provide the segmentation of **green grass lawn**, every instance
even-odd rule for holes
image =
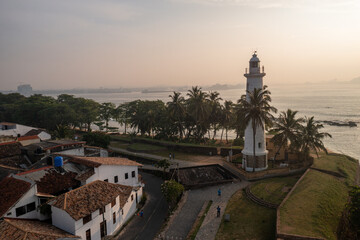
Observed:
[[[110,141],[110,146],[113,147],[124,149],[125,149],[131,144],[128,144],[116,141],[112,141],[111,143]]]
[[[285,233],[296,234],[321,237],[327,239],[336,239],[336,232],[341,215],[347,201],[349,186],[354,184],[355,177],[358,164],[356,160],[340,154],[330,154],[328,155],[321,153],[320,158],[315,157],[313,167],[340,173],[344,175],[345,179],[335,177],[331,175],[314,170],[310,170],[306,176],[302,180],[280,210],[281,231]]]
[[[330,175],[319,172],[311,169],[306,176],[302,180],[280,210],[281,230],[284,233],[297,234],[318,237],[322,237],[326,239],[336,239],[336,232],[340,217],[346,203],[348,195],[348,188],[342,181]]]
[[[129,144],[128,148],[131,152],[131,150],[136,151],[152,151],[150,152],[161,151],[166,150],[166,147],[159,146],[150,144],[136,143],[134,143],[130,145]]]
[[[224,218],[222,221],[216,236],[216,240],[250,239],[264,240],[267,239],[275,239],[276,214],[276,210],[263,207],[256,204],[248,200],[245,196],[242,190],[240,190],[234,194],[229,201],[224,214],[230,214],[230,222],[224,222]]]
[[[255,196],[271,203],[278,204],[280,204],[287,194],[300,177],[300,174],[295,176],[283,177],[271,178],[258,181],[251,186],[251,191]]]
[[[354,181],[355,181],[357,160],[354,159],[344,155],[333,153],[326,155],[325,153],[321,153],[319,158],[315,158],[314,162],[313,167],[332,171],[337,172],[346,176],[346,180],[345,181],[348,186],[353,185]]]

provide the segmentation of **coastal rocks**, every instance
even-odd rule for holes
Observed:
[[[325,124],[332,126],[340,126],[353,127],[357,127],[357,124],[355,122],[351,121],[346,122],[340,121],[321,121]]]

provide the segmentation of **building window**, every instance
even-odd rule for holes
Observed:
[[[259,141],[258,145],[258,148],[261,148],[261,143]]]
[[[10,211],[8,214],[7,212],[7,216],[11,215],[12,213]]]
[[[84,225],[92,220],[92,218],[91,214],[88,215],[83,218],[83,223]]]
[[[99,209],[99,214],[102,214],[106,212],[105,206]]]
[[[101,238],[105,237],[107,234],[106,225],[106,221],[104,221],[100,223],[100,228]]]
[[[131,195],[131,201],[133,201],[133,195]]]
[[[16,208],[16,217],[26,214],[26,206],[24,206]]]
[[[128,179],[128,173],[125,173],[125,179]]]
[[[86,232],[86,240],[91,240],[91,231],[89,228]]]
[[[135,171],[132,171],[132,178],[136,177],[135,176]]]
[[[27,213],[35,210],[36,208],[35,202],[34,202],[27,204],[27,205],[16,208],[16,215],[17,217],[23,215]]]
[[[111,203],[111,207],[115,206],[116,204],[116,197]]]
[[[36,208],[35,202],[33,202],[31,203],[26,205],[26,208],[27,212],[30,212],[35,210]]]
[[[251,67],[253,68],[257,68],[259,66],[259,62],[251,62]]]
[[[108,182],[108,179],[103,180],[106,182]]]
[[[117,223],[116,222],[116,214],[117,213],[113,212],[113,224]]]
[[[118,176],[114,176],[114,183],[117,183],[118,181]]]

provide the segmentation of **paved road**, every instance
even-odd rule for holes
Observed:
[[[189,190],[187,200],[183,207],[179,213],[175,218],[171,225],[166,233],[166,237],[170,239],[185,239],[197,217],[205,201],[209,200],[213,200],[213,203],[198,233],[199,238],[196,239],[205,239],[207,240],[214,239],[220,223],[221,218],[216,218],[216,208],[219,204],[222,210],[222,214],[225,209],[228,201],[233,194],[238,190],[250,184],[246,181],[237,182],[214,186],[212,186],[194,190]],[[221,197],[217,196],[217,191],[220,187],[222,191]]]
[[[163,180],[148,173],[140,172],[145,182],[145,189],[144,189],[147,194],[148,198],[143,210],[144,212],[144,217],[135,216],[129,224],[122,230],[120,234],[116,239],[137,240],[152,240],[160,229],[166,217],[168,210],[168,206],[161,192],[160,186]]]

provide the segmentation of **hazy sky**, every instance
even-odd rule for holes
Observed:
[[[243,74],[253,51],[257,50],[267,75],[265,80],[267,84],[309,82],[333,80],[347,81],[360,76],[360,0],[179,0],[0,0],[0,90],[13,90],[21,83],[30,83],[34,89],[113,87],[129,87],[171,85],[208,85],[216,83],[227,84],[245,83]]]

